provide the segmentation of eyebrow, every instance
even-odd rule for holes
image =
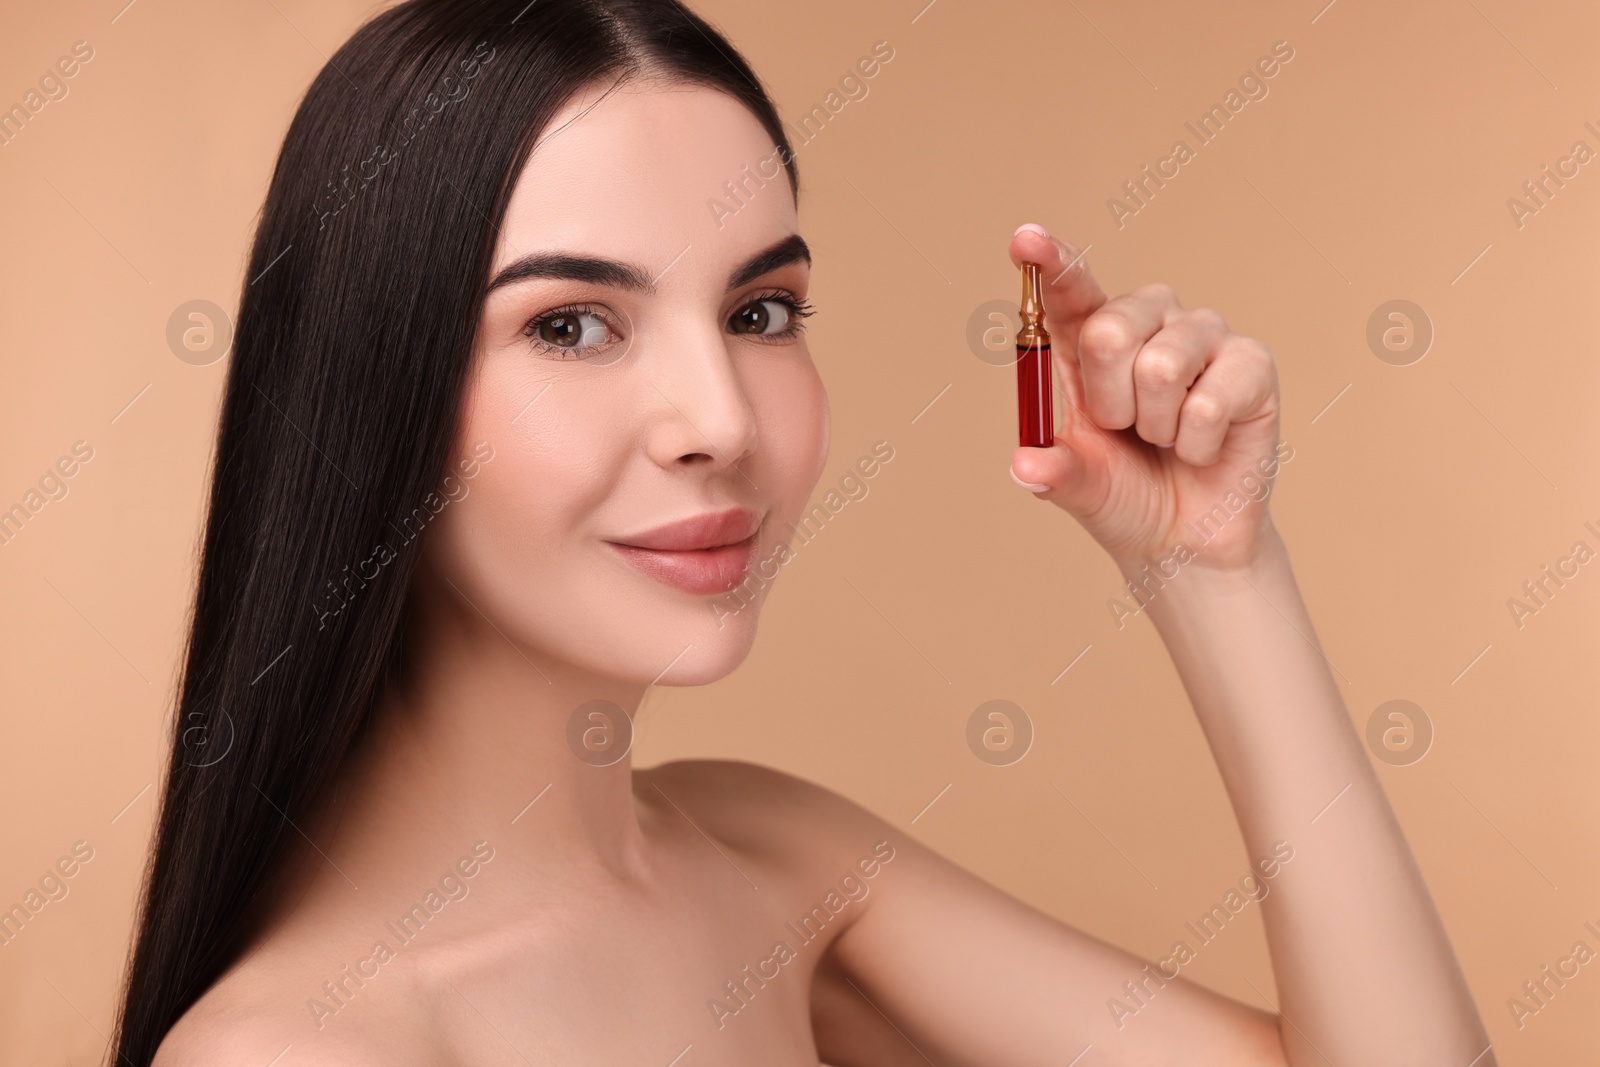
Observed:
[[[641,267],[619,261],[567,252],[537,252],[520,257],[497,273],[488,287],[487,293],[491,293],[502,286],[534,278],[546,278],[574,280],[645,293],[655,293],[658,274],[654,279]],[[802,260],[809,266],[812,262],[809,247],[798,234],[792,234],[749,258],[731,273],[726,287],[730,291],[774,270]]]

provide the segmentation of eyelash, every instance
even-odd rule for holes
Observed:
[[[741,335],[766,343],[774,343],[796,337],[805,330],[804,319],[814,314],[814,308],[808,303],[799,301],[791,294],[783,290],[774,290],[767,292],[757,293],[738,308],[734,309],[735,313],[750,305],[768,301],[779,303],[789,311],[790,323],[782,330],[772,334],[745,334]]]
[[[539,328],[550,320],[569,315],[593,314],[605,320],[609,332],[613,329],[610,320],[594,305],[578,303],[560,306],[540,314],[531,319],[524,325],[523,332],[533,349],[552,355],[556,358],[570,360],[575,357],[565,354],[572,352],[571,348],[549,343],[538,336]]]
[[[761,343],[779,343],[799,336],[805,328],[804,319],[815,313],[811,303],[800,301],[787,291],[774,290],[755,294],[733,311],[734,315],[751,305],[769,301],[781,304],[789,313],[790,322],[783,330],[769,334],[738,334]],[[524,324],[523,332],[534,349],[562,360],[573,361],[576,357],[569,355],[574,348],[548,343],[538,336],[539,328],[551,320],[568,315],[592,314],[606,321],[608,330],[613,329],[612,324],[598,306],[584,303],[564,305],[539,314]]]

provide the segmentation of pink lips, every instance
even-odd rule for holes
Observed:
[[[742,581],[752,559],[763,515],[748,508],[733,508],[722,512],[706,513],[609,542],[628,561],[649,576],[695,595],[712,595],[729,591]]]

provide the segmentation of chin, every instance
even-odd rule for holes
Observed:
[[[731,674],[746,660],[755,642],[765,589],[755,597],[736,602],[730,594],[724,597],[684,597],[684,602],[669,609],[655,608],[639,615],[638,628],[630,634],[619,634],[615,648],[628,650],[623,663],[616,662],[620,657],[613,655],[613,671],[631,681],[669,686],[690,686],[710,684]]]
[[[629,684],[671,686],[693,686],[709,684],[728,676],[745,661],[755,642],[759,606],[753,604],[718,628],[708,607],[685,605],[674,611],[653,610],[623,617],[609,626],[596,629],[594,637],[575,647],[571,631],[556,642],[543,644],[543,655],[564,661],[581,670]],[[527,642],[530,649],[540,647],[536,639]]]
[[[694,642],[663,676],[659,668],[637,680],[643,682],[652,682],[661,686],[696,686],[710,684],[730,675],[744,662],[754,644],[756,627],[753,619],[748,623],[718,632],[713,640],[706,642]],[[681,643],[664,662],[668,662],[683,649]]]
[[[570,664],[581,671],[630,684],[672,686],[706,685],[728,676],[744,662],[754,645],[768,586],[714,595],[693,595],[632,573],[620,574],[612,563],[597,571],[569,570],[558,579],[507,581],[485,589],[478,603],[499,620],[498,625],[538,662],[541,656]],[[543,597],[515,594],[514,589],[541,590]]]

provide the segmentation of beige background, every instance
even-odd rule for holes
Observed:
[[[1161,279],[1269,344],[1280,358],[1288,462],[1273,509],[1355,722],[1396,697],[1421,706],[1437,733],[1423,760],[1380,770],[1455,941],[1503,1065],[1574,1063],[1600,1055],[1600,963],[1591,964],[1519,1030],[1505,1001],[1600,923],[1595,646],[1600,563],[1591,563],[1519,630],[1506,601],[1600,525],[1594,314],[1600,162],[1590,163],[1519,230],[1505,201],[1600,125],[1600,8],[1575,2],[1528,7],[1505,0],[1163,4],[807,0],[806,4],[705,0],[696,5],[745,51],[787,117],[799,118],[881,39],[895,58],[801,151],[803,230],[817,257],[811,344],[834,399],[834,448],[819,494],[882,438],[896,456],[783,573],[751,660],[721,685],[653,693],[640,720],[639,763],[700,754],[762,761],[831,785],[1059,918],[1155,959],[1242,874],[1249,862],[1204,740],[1148,619],[1118,631],[1105,604],[1119,592],[1116,569],[1066,515],[1037,503],[1006,475],[1015,420],[1011,371],[975,359],[963,336],[972,310],[1017,288],[1004,248],[1013,227],[1031,219],[1080,244],[1108,290]],[[152,813],[224,363],[193,367],[166,345],[168,315],[196,297],[232,309],[275,152],[301,91],[372,7],[343,0],[100,0],[12,7],[0,32],[0,106],[18,101],[77,40],[95,55],[0,154],[5,255],[0,263],[0,509],[17,502],[80,439],[94,456],[0,553],[3,642],[0,905],[10,906],[80,839],[95,856],[0,955],[0,1063],[85,1064],[101,1058]],[[1296,50],[1269,88],[1120,230],[1105,204],[1280,39]],[[1251,911],[1184,972],[1256,1005],[1274,988],[1258,915]],[[1038,734],[1025,760],[1004,769],[980,763],[963,740],[972,708],[1000,696],[1027,708]],[[1420,304],[1436,332],[1425,359],[1404,368],[1380,362],[1364,340],[1369,314],[1396,297]]]

